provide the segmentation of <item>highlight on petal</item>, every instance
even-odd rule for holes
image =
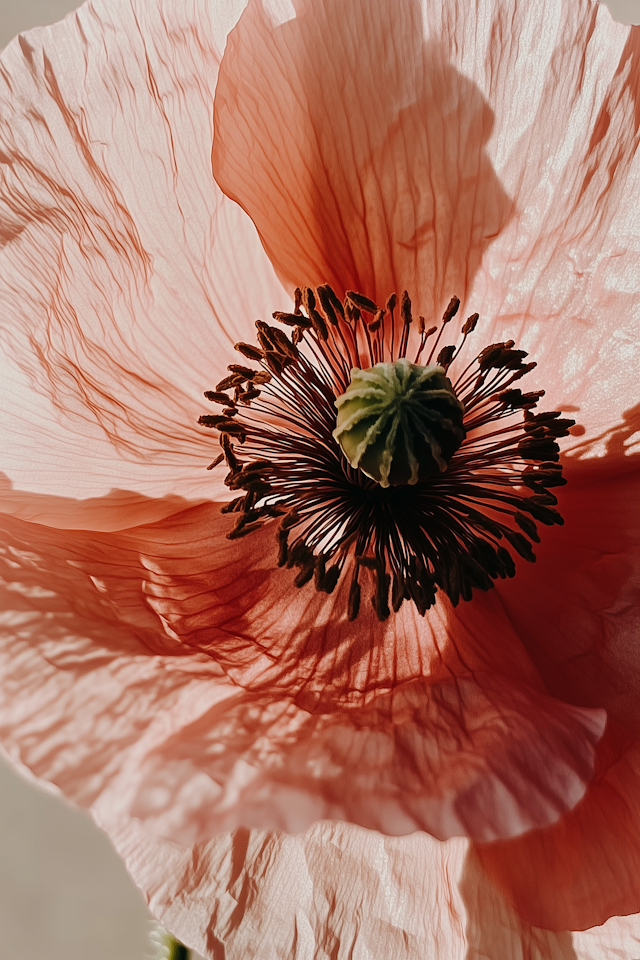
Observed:
[[[0,309],[3,318],[2,347],[3,469],[18,490],[87,498],[122,487],[148,494],[211,495],[210,440],[197,425],[204,390],[219,379],[234,356],[233,343],[252,329],[255,318],[286,299],[247,216],[221,194],[210,172],[213,98],[225,37],[242,10],[243,2],[206,4],[172,3],[169,17],[162,4],[95,0],[58,25],[21,36],[4,51],[0,62]]]
[[[138,885],[147,891],[151,910],[187,944],[211,958],[223,954],[230,960],[278,960],[282,957],[337,955],[405,960],[437,956],[450,960],[510,960],[521,956],[533,960],[608,960],[612,957],[635,957],[640,941],[640,915],[612,919],[603,926],[577,933],[540,929],[521,919],[488,878],[472,849],[462,839],[440,843],[422,832],[398,839],[339,823],[322,823],[297,836],[241,829],[187,850],[148,834],[140,824],[118,813],[114,797],[94,807],[95,819],[108,832]]]

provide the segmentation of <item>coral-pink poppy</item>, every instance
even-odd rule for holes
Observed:
[[[637,429],[638,129],[640,35],[590,0],[250,0],[246,2],[91,0],[63,23],[17,38],[0,60],[0,293],[3,325],[2,604],[0,739],[9,758],[93,812],[115,843],[158,918],[209,957],[481,957],[600,958],[638,953],[640,904],[636,621],[638,604]],[[576,419],[572,437],[559,438],[566,485],[558,494],[562,526],[516,486],[523,534],[538,540],[528,508],[541,523],[535,565],[485,546],[466,560],[470,589],[429,568],[438,591],[428,603],[406,539],[385,541],[403,577],[393,602],[376,592],[387,572],[363,561],[363,600],[354,602],[353,538],[335,584],[301,547],[296,570],[278,566],[282,517],[250,512],[264,493],[254,469],[244,537],[228,504],[227,465],[204,469],[217,454],[216,434],[199,425],[204,391],[223,392],[227,368],[262,356],[254,323],[282,310],[304,340],[324,284],[383,305],[405,289],[428,325],[455,295],[480,318],[456,360],[461,369],[491,343],[514,341],[538,363],[523,390],[545,390],[544,407]],[[316,371],[349,341],[344,321],[323,341],[328,306],[306,342],[309,382],[299,379],[302,432]],[[223,437],[252,440],[248,398],[217,422]],[[327,544],[337,528],[324,491],[318,523]],[[546,454],[533,459],[539,502],[542,469],[557,479]],[[535,437],[554,441],[545,419],[535,422]],[[305,311],[294,312],[294,287],[304,288]],[[531,551],[509,526],[509,544]],[[390,336],[390,306],[377,329]]]

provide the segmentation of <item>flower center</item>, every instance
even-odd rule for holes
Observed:
[[[422,366],[410,363],[403,358],[392,363],[382,362],[365,370],[353,369],[348,389],[335,402],[338,411],[336,428],[333,432],[350,464],[384,486],[401,484],[414,484],[437,472],[444,472],[452,456],[464,438],[463,417],[464,409],[442,367],[436,365]]]
[[[383,309],[363,295],[349,291],[343,303],[328,285],[297,290],[294,313],[275,312],[274,319],[293,330],[291,338],[280,328],[257,320],[257,345],[238,343],[235,349],[258,367],[232,363],[228,375],[205,397],[223,407],[221,414],[200,417],[200,424],[218,430],[221,453],[208,469],[227,463],[226,485],[242,493],[222,509],[238,515],[230,539],[242,537],[268,522],[276,524],[280,566],[298,569],[293,583],[300,588],[313,578],[316,588],[331,594],[342,574],[350,576],[348,617],[357,618],[365,586],[379,620],[384,620],[407,599],[424,615],[441,589],[455,604],[493,586],[494,580],[515,575],[514,553],[533,562],[532,543],[540,542],[536,524],[562,524],[551,489],[564,483],[557,442],[573,423],[556,412],[532,413],[544,391],[524,393],[514,384],[536,366],[510,341],[489,345],[451,379],[462,346],[477,324],[475,313],[462,325],[462,342],[442,347],[432,362],[442,336],[457,313],[460,303],[454,296],[439,325],[428,327],[421,316],[415,326],[409,297],[392,295]]]

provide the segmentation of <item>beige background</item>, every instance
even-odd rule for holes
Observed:
[[[0,762],[0,960],[140,960],[153,955],[148,937],[150,922],[146,907],[108,841],[87,817],[73,810],[61,801],[41,792],[24,782]],[[0,49],[18,32],[34,26],[56,21],[78,5],[74,0],[0,0]],[[615,17],[623,22],[640,23],[640,0],[610,0],[609,5]]]

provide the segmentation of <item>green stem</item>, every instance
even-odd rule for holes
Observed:
[[[190,950],[172,937],[169,944],[169,960],[189,960],[190,956]]]

